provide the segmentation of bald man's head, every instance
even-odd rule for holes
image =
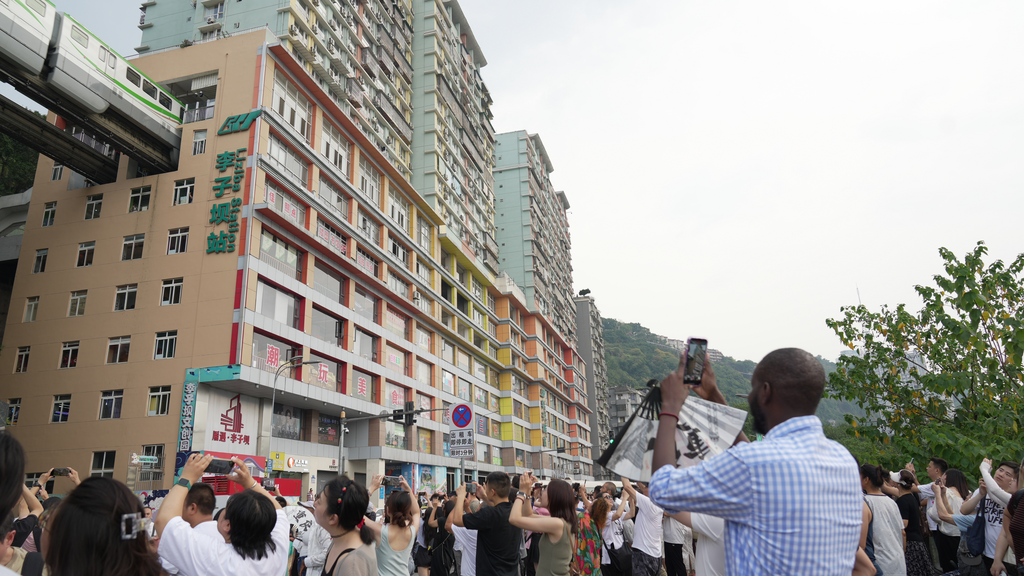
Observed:
[[[748,397],[757,432],[765,433],[773,426],[791,417],[814,414],[823,394],[826,380],[824,370],[821,364],[814,356],[803,350],[795,348],[786,348],[772,351],[759,362],[753,373],[751,393]],[[770,394],[765,394],[765,390],[769,390]]]

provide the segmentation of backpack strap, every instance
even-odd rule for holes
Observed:
[[[38,552],[31,552],[27,553],[22,566],[21,574],[24,576],[41,576],[45,563],[42,555]]]

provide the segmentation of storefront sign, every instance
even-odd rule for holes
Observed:
[[[258,401],[254,398],[238,394],[233,394],[217,389],[210,389],[207,422],[207,429],[210,435],[206,440],[206,450],[232,450],[242,446],[248,446],[254,443],[258,427]]]
[[[289,457],[287,460],[287,468],[308,468],[309,464],[308,460],[304,459],[297,459],[293,457]]]
[[[197,383],[193,382],[185,382],[182,399],[182,405],[179,430],[179,439],[178,452],[187,452],[191,450],[192,446],[192,437],[194,426],[194,413],[197,387]]]
[[[283,471],[285,467],[286,456],[284,452],[271,452],[271,459],[267,461],[267,466],[271,469],[277,471]]]

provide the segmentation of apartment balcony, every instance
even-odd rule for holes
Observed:
[[[362,49],[362,57],[361,64],[363,65],[363,69],[373,78],[377,78],[379,76],[380,72],[376,57],[370,49]]]
[[[362,106],[362,100],[364,95],[364,91],[356,79],[349,78],[346,87],[346,95],[351,103],[355,106],[361,108]]]
[[[385,97],[384,93],[380,91],[373,99],[373,103],[388,122],[393,126],[400,136],[407,144],[411,144],[413,133],[411,125],[407,122],[405,118],[393,104],[390,99]]]
[[[330,64],[320,53],[314,52],[312,57],[310,60],[313,66],[314,70],[327,79],[332,77]]]
[[[413,69],[406,59],[404,51],[399,54],[395,60],[398,65],[397,67],[400,74],[408,83],[412,84]]]

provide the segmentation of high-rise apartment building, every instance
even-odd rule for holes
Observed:
[[[496,237],[501,255],[499,266],[524,288],[531,309],[547,316],[573,347],[576,342],[576,327],[572,280],[571,243],[566,212],[570,206],[565,193],[554,189],[549,175],[555,169],[539,135],[518,131],[497,135],[495,176],[496,194]]]
[[[577,334],[579,338],[578,351],[586,369],[587,392],[592,418],[592,448],[595,459],[599,457],[608,444],[610,428],[609,422],[608,377],[604,351],[603,326],[601,314],[592,296],[584,295],[575,298]],[[607,479],[612,479],[611,475],[606,474]]]
[[[615,438],[642,403],[648,391],[641,389],[634,389],[626,387],[616,387],[609,390],[609,419],[610,427],[609,432],[611,440]]]
[[[345,470],[361,481],[377,473],[414,475],[417,490],[455,484],[460,467],[468,480],[493,470],[520,471],[530,466],[543,475],[592,476],[585,368],[566,334],[499,275],[493,229],[489,98],[478,74],[483,61],[457,1],[381,4],[293,0],[284,6],[247,2],[202,2],[187,9],[147,2],[137,67],[183,102],[181,158],[176,172],[145,175],[125,156],[116,182],[91,187],[69,170],[56,179],[47,158],[40,159],[5,340],[12,373],[0,377],[0,388],[11,403],[12,428],[28,449],[31,474],[57,465],[133,481],[138,490],[168,488],[174,471],[170,457],[196,449],[240,456],[256,467],[316,490],[337,473],[344,436]],[[471,402],[477,410],[475,463],[449,457],[447,409],[458,402]],[[386,419],[352,422],[342,437],[340,415],[353,418],[406,407],[429,409],[410,427]],[[413,77],[410,64],[431,54],[434,71]],[[131,454],[157,456],[158,464],[130,465]]]

